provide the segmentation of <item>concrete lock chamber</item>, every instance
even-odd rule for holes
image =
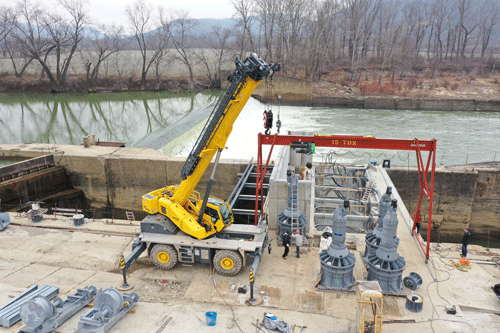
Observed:
[[[283,212],[278,215],[278,221],[279,225],[278,234],[279,239],[282,239],[282,235],[286,232],[290,235],[298,230],[299,230],[302,235],[305,236],[305,229],[307,220],[305,215],[299,210],[298,205],[298,182],[297,178],[295,174],[288,174],[287,181],[288,179],[288,195],[287,206]]]
[[[383,219],[391,206],[391,201],[392,187],[388,186],[385,193],[383,194],[379,203],[379,209],[378,220],[377,225],[374,230],[366,234],[365,239],[365,250],[364,257],[367,258],[371,253],[375,253],[378,248],[380,243],[383,230]]]
[[[346,234],[347,216],[349,212],[349,201],[345,200],[336,210],[333,217],[333,232],[332,241],[329,247],[320,253],[321,269],[321,286],[327,289],[340,290],[347,290],[354,285],[354,281],[353,272],[356,260],[354,254],[347,249],[346,242]]]
[[[368,281],[378,280],[380,286],[383,292],[398,292],[402,287],[402,274],[406,264],[404,258],[398,254],[397,249],[399,242],[397,235],[398,220],[397,215],[397,200],[393,200],[390,208],[383,219],[383,230],[379,247],[376,251],[369,254],[367,258],[368,276]]]

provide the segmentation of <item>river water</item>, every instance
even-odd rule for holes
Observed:
[[[93,134],[101,141],[125,142],[127,147],[147,147],[159,150],[170,156],[187,156],[200,132],[220,93],[216,91],[195,94],[173,95],[166,93],[126,93],[70,95],[66,94],[50,95],[1,95],[0,100],[0,144],[21,143],[82,144],[84,135]],[[418,139],[422,140],[437,139],[436,165],[450,165],[500,160],[500,113],[377,110],[273,106],[275,118],[279,115],[282,122],[281,134],[291,131],[303,131],[318,134],[353,135],[371,135],[379,138]],[[229,159],[247,159],[257,156],[257,133],[263,131],[262,113],[266,106],[252,98],[248,102],[235,124],[222,158]],[[352,163],[366,163],[373,161],[381,163],[383,159],[390,159],[393,165],[416,165],[414,154],[403,151],[387,151],[351,149],[334,149],[318,148],[314,159],[319,162],[328,154],[339,162]]]

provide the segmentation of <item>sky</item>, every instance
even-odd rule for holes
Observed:
[[[150,4],[155,7],[162,6],[167,10],[184,10],[188,12],[190,18],[228,18],[232,17],[234,10],[230,0],[145,0],[145,2]],[[128,22],[124,13],[127,6],[135,2],[135,0],[86,0],[89,12],[89,16],[101,24],[112,24],[126,26]],[[40,0],[39,2],[48,8],[53,8],[59,2],[56,0]],[[0,0],[0,6],[12,7],[14,2],[13,0]]]

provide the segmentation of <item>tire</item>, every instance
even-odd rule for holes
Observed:
[[[150,258],[157,267],[167,270],[173,268],[176,264],[178,260],[178,255],[176,249],[170,245],[157,244],[153,246],[150,254]]]
[[[239,252],[234,251],[230,250],[220,250],[216,252],[213,260],[214,266],[216,271],[222,275],[229,276],[233,276],[237,274],[241,270],[242,266],[242,258]]]

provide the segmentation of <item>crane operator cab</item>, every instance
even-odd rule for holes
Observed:
[[[209,197],[202,220],[198,223],[198,216],[203,202],[200,198],[199,192],[194,191],[184,205],[182,206],[171,198],[178,186],[170,186],[145,194],[142,198],[143,209],[150,214],[160,213],[165,216],[177,225],[184,231],[187,227],[190,232],[189,234],[198,239],[202,239],[212,235],[220,231],[234,222],[233,215],[227,201],[211,196]]]

